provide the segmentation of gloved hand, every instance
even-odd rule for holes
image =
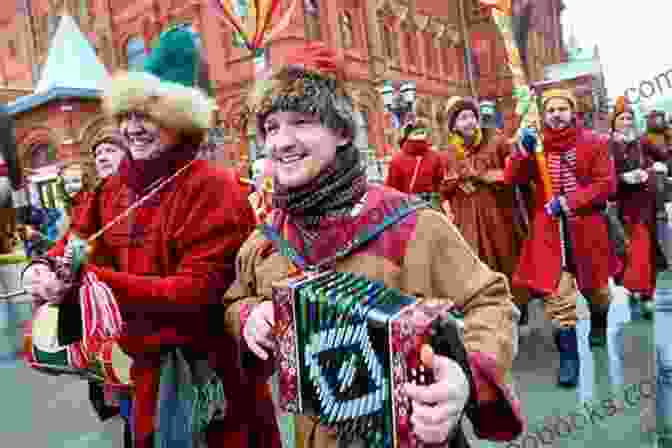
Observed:
[[[668,169],[666,165],[664,163],[660,162],[655,162],[652,167],[654,172],[657,174],[667,175],[668,173]]]
[[[555,197],[545,205],[545,210],[548,216],[557,217],[563,213],[563,209],[561,197]]]
[[[672,202],[667,202],[663,204],[666,212],[668,223],[672,223]]]
[[[524,155],[528,155],[531,153],[533,153],[537,146],[538,142],[538,135],[536,129],[532,128],[526,128],[521,131],[521,136],[519,144],[519,148]]]
[[[632,170],[627,172],[622,175],[623,180],[627,183],[633,185],[644,183],[648,180],[648,174],[645,170],[639,169],[635,169],[637,170]]]

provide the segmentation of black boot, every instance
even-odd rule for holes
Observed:
[[[641,314],[643,318],[649,321],[653,319],[654,303],[652,297],[648,296],[642,295],[640,300]]]
[[[608,318],[609,304],[605,305],[594,305],[590,304],[589,306],[591,317],[591,328],[589,336],[589,343],[590,347],[602,347],[606,346],[607,340],[606,332],[608,324]]]
[[[529,321],[528,308],[528,304],[523,304],[525,305],[519,305],[518,307],[521,313],[521,315],[519,321],[519,326],[523,326],[528,325]]]
[[[558,380],[558,384],[563,387],[574,387],[578,384],[580,363],[579,358],[577,336],[575,327],[567,327],[555,330],[554,335],[555,342],[560,355],[560,366]]]
[[[631,313],[631,320],[636,321],[641,320],[642,316],[641,313],[642,309],[641,302],[641,295],[635,292],[630,294],[629,299],[629,306]]]

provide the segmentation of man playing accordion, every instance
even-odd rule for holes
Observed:
[[[505,276],[491,270],[481,262],[446,217],[423,202],[387,187],[368,184],[358,150],[353,145],[356,130],[351,99],[342,81],[340,67],[329,50],[318,44],[311,44],[293,61],[280,69],[251,100],[257,118],[258,132],[274,165],[273,210],[260,231],[253,233],[240,250],[237,261],[237,278],[224,296],[226,329],[238,338],[247,352],[243,366],[256,369],[265,364],[272,369],[271,356],[277,350],[275,337],[279,316],[274,314],[273,287],[284,279],[320,266],[330,270],[353,273],[402,291],[410,296],[430,298],[442,303],[453,303],[464,315],[464,345],[467,353],[463,362],[439,354],[440,347],[424,348],[423,362],[433,367],[434,381],[430,384],[405,384],[405,392],[411,401],[412,411],[409,422],[416,439],[422,443],[464,447],[465,442],[460,423],[464,412],[471,419],[478,437],[501,441],[510,441],[522,432],[524,424],[519,402],[512,391],[510,372],[517,344],[514,322],[518,316]],[[321,424],[318,418],[300,414],[297,419],[298,446],[320,447],[369,446],[366,441],[345,438],[338,430]],[[366,228],[379,229],[361,238]]]

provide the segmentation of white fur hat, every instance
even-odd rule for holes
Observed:
[[[164,127],[182,131],[189,134],[196,134],[204,132],[211,127],[215,103],[198,88],[187,87],[177,83],[165,81],[149,73],[143,72],[120,72],[111,78],[103,91],[103,111],[112,118],[117,118],[124,113],[135,111],[146,113]]]

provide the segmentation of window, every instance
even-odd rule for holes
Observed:
[[[398,57],[399,53],[398,42],[395,38],[391,28],[387,25],[383,24],[382,27],[383,41],[385,56],[386,57],[398,63]]]
[[[434,72],[438,69],[437,65],[436,54],[434,46],[434,41],[431,36],[425,36],[425,42],[427,65],[430,71],[430,72]]]
[[[304,0],[304,9],[305,27],[306,39],[311,40],[321,40],[320,14],[318,0]]]
[[[354,31],[352,19],[351,15],[346,12],[340,15],[340,29],[343,47],[343,48],[348,49],[353,47],[354,43]]]
[[[16,42],[13,40],[9,40],[8,45],[9,54],[11,58],[16,58],[17,56],[17,51]]]
[[[129,70],[134,70],[141,71],[143,67],[146,56],[146,51],[144,39],[140,37],[134,37],[128,40],[126,51],[127,58],[127,62]]]
[[[405,30],[404,35],[406,42],[406,47],[408,55],[408,63],[412,66],[417,67],[417,55],[416,40],[414,34],[413,28],[409,28]]]

